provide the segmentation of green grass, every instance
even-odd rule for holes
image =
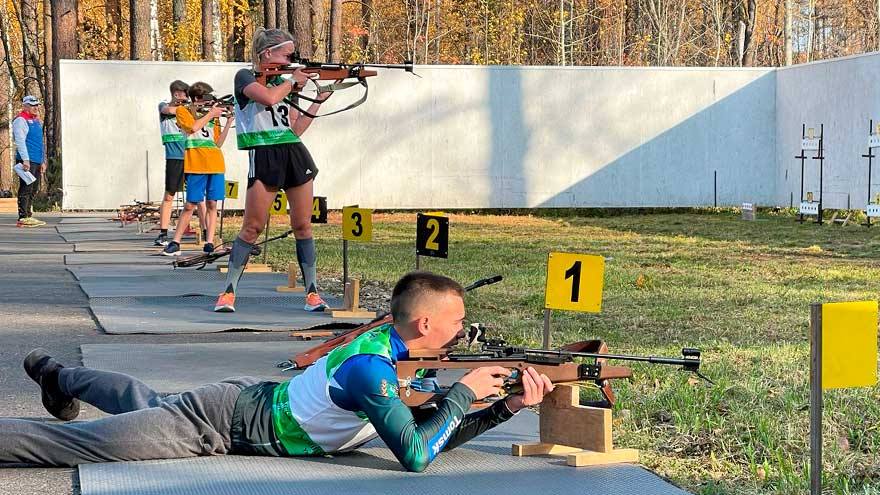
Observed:
[[[549,250],[599,254],[611,258],[606,264],[604,304],[600,314],[553,312],[553,342],[560,343],[593,338],[605,339],[613,352],[676,355],[684,345],[703,349],[704,371],[717,385],[709,387],[670,367],[634,365],[634,378],[617,384],[615,431],[617,445],[642,449],[642,463],[689,490],[702,494],[755,493],[800,494],[808,492],[809,441],[808,348],[809,304],[815,302],[877,299],[880,276],[880,227],[799,225],[788,212],[760,214],[758,222],[743,222],[733,211],[577,216],[577,212],[547,212],[547,216],[451,215],[449,260],[423,259],[422,267],[466,282],[498,273],[506,277],[502,283],[480,289],[467,297],[468,320],[486,323],[492,333],[516,344],[540,345],[545,267]],[[827,493],[880,494],[880,388],[826,391],[824,485]],[[414,213],[375,214],[373,243],[350,246],[350,270],[355,276],[391,287],[398,277],[414,267]],[[340,276],[342,271],[339,214],[334,214],[329,225],[314,226],[319,256],[319,276]],[[292,241],[272,246],[269,261],[279,269],[296,259]],[[272,232],[286,228],[278,216]]]

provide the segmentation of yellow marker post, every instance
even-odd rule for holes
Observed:
[[[548,256],[545,293],[544,328],[544,348],[549,350],[550,342],[550,311],[554,309],[561,310],[596,313],[601,312],[602,295],[604,284],[604,274],[605,260],[603,256],[583,254],[551,252]]]
[[[229,199],[238,199],[239,185],[238,181],[227,180],[225,183],[225,197]]]
[[[353,207],[343,207],[343,239],[346,240],[364,242],[371,242],[372,238],[372,209],[368,209]]]
[[[857,302],[815,304],[811,305],[810,427],[811,464],[810,469],[810,494],[821,495],[822,459],[822,433],[823,389],[837,388],[868,387],[877,384],[877,370],[878,348],[877,341],[878,301],[861,301]]]
[[[269,208],[270,215],[280,215],[289,213],[289,207],[287,199],[285,194],[283,191],[279,190],[276,194]]]

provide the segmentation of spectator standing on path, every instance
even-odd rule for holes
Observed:
[[[46,224],[32,216],[32,205],[34,196],[40,185],[40,181],[46,170],[45,151],[45,145],[43,137],[43,126],[39,116],[40,102],[35,96],[27,95],[22,99],[22,110],[12,122],[13,136],[16,147],[15,164],[21,164],[22,170],[30,173],[37,179],[28,185],[20,176],[19,180],[18,203],[19,217],[17,227],[38,227]]]

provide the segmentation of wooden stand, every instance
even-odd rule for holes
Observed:
[[[255,263],[248,263],[245,268],[244,273],[272,273],[271,266],[267,264]],[[218,270],[222,273],[226,273],[228,270],[228,263],[226,264],[218,264]]]
[[[304,292],[304,287],[297,287],[297,276],[298,268],[296,263],[289,263],[288,270],[288,286],[276,286],[276,292],[291,293],[295,293]],[[304,340],[310,340],[309,338]]]
[[[359,279],[351,279],[345,284],[342,308],[328,308],[324,310],[335,318],[375,318],[376,313],[372,311],[367,311],[359,307]]]
[[[195,233],[195,242],[191,243],[181,242],[180,245],[181,250],[188,249],[200,249],[204,247],[204,240],[200,237],[202,236],[201,229],[196,229]],[[184,236],[193,231],[192,229],[188,229],[184,234]]]
[[[338,333],[328,330],[296,330],[289,332],[289,336],[297,340],[309,341],[315,338],[330,338],[335,337]]]
[[[582,406],[579,402],[580,387],[576,384],[557,384],[555,390],[545,398],[540,408],[540,443],[530,444],[512,444],[512,455],[517,456],[544,455],[565,455],[567,465],[576,467],[631,462],[638,462],[639,452],[635,449],[614,449],[612,442],[612,413],[610,409]]]
[[[18,211],[17,198],[0,198],[0,213],[17,213]]]

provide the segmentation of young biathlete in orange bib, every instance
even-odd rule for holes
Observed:
[[[239,149],[250,150],[251,159],[243,224],[239,234],[233,244],[224,292],[220,295],[214,311],[234,312],[235,292],[251,252],[268,219],[270,205],[279,189],[284,190],[289,201],[290,221],[296,240],[296,251],[307,293],[304,310],[309,311],[323,311],[326,305],[318,293],[315,246],[310,222],[313,198],[313,181],[318,172],[310,154],[300,139],[313,120],[300,113],[283,101],[293,90],[294,82],[303,87],[309,78],[307,74],[297,71],[288,78],[277,78],[264,85],[256,80],[255,72],[270,64],[288,64],[295,49],[292,34],[279,29],[258,29],[253,40],[253,69],[242,69],[236,74],[234,86],[237,141]],[[320,103],[313,103],[307,113],[316,114]],[[330,93],[320,93],[317,99],[324,100]]]

